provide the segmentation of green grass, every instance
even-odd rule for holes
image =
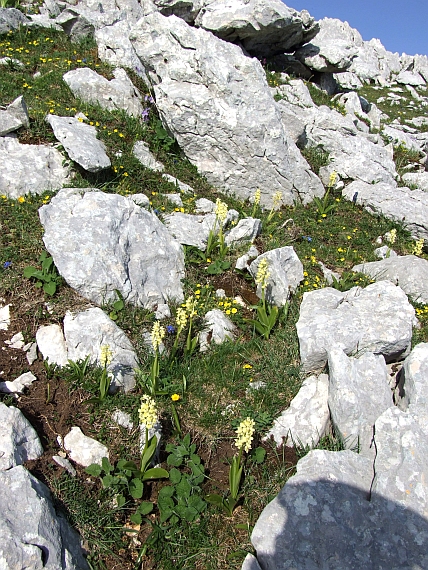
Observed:
[[[318,261],[345,277],[347,286],[368,284],[362,275],[348,276],[354,264],[374,260],[375,238],[394,228],[398,231],[394,249],[401,254],[409,253],[414,243],[402,227],[380,216],[374,217],[333,191],[329,201],[336,207],[323,218],[314,205],[287,207],[271,215],[259,208],[255,215],[263,221],[263,231],[256,244],[260,252],[292,245],[304,266],[304,280],[292,298],[287,318],[281,318],[268,341],[255,334],[245,320],[252,313],[233,303],[233,298],[219,299],[214,294],[224,276],[214,277],[206,273],[207,262],[187,264],[183,285],[186,297],[193,294],[198,302],[195,331],[200,330],[204,313],[214,307],[225,311],[237,327],[235,340],[186,358],[183,354],[173,366],[161,358],[160,379],[168,394],[157,398],[167,443],[173,439],[174,424],[171,412],[171,393],[181,395],[176,407],[184,434],[189,432],[212,471],[205,487],[219,485],[215,475],[224,470],[222,493],[237,423],[248,416],[256,421],[258,440],[271,426],[274,419],[295,396],[302,382],[296,326],[302,294],[326,286]],[[0,37],[0,57],[10,56],[22,60],[24,68],[14,65],[3,68],[0,77],[0,105],[7,105],[23,93],[30,112],[30,128],[18,131],[21,142],[37,144],[56,140],[44,117],[48,112],[70,116],[81,110],[96,128],[112,161],[112,168],[93,176],[72,164],[74,175],[72,186],[97,188],[105,192],[127,195],[143,191],[160,216],[177,209],[161,195],[177,190],[157,173],[145,169],[132,155],[132,145],[142,139],[165,165],[165,171],[191,186],[195,194],[183,195],[183,211],[193,213],[196,198],[222,199],[243,216],[250,216],[254,206],[223,195],[213,188],[181,154],[176,144],[167,147],[159,136],[157,108],[151,106],[148,124],[118,111],[110,112],[76,99],[61,78],[67,70],[88,66],[111,79],[112,69],[98,60],[95,43],[88,41],[73,45],[63,34],[52,31],[23,29]],[[274,497],[294,470],[286,451],[268,445],[267,460],[259,466],[248,460],[242,490],[243,502],[231,518],[226,518],[211,505],[197,523],[154,530],[144,559],[162,570],[187,569],[215,570],[240,567],[247,551],[252,551],[249,535],[262,509]],[[16,201],[0,195],[0,295],[13,303],[13,310],[27,341],[32,340],[39,325],[62,321],[65,312],[87,306],[87,302],[63,283],[51,300],[22,275],[26,265],[36,265],[43,249],[43,230],[36,211],[53,197],[50,191],[37,196],[25,196]],[[82,475],[76,479],[51,477],[49,481],[52,491],[90,547],[92,568],[102,568],[112,556],[120,564],[124,545],[128,549],[129,539],[123,540],[123,527],[128,513],[111,510],[111,498],[97,485],[88,485]],[[144,388],[140,382],[133,393],[108,396],[101,404],[83,404],[83,400],[97,394],[100,369],[90,365],[81,383],[71,368],[51,370],[52,378],[65,382],[72,393],[82,394],[82,417],[86,417],[88,434],[109,446],[112,461],[122,458],[138,460],[138,429],[131,432],[111,425],[111,413],[118,408],[128,412],[137,426],[139,400]],[[152,329],[154,313],[127,304],[117,314],[117,325],[127,333],[138,356],[142,375],[149,374],[152,358],[141,334]],[[303,152],[315,173],[328,162],[328,154],[314,148]],[[428,307],[416,306],[422,327],[415,331],[414,342],[428,341]],[[235,286],[255,290],[254,282],[230,271],[227,275]],[[335,107],[328,95],[309,87],[316,103]],[[141,531],[145,539],[159,521],[156,511]],[[320,448],[339,449],[341,443],[331,436],[320,443]],[[229,250],[227,257],[233,267],[237,257],[246,251],[246,247]],[[150,91],[132,71],[128,73],[142,94]],[[402,164],[412,159],[402,150],[395,155]],[[251,381],[264,383],[259,390],[248,390]],[[280,78],[269,71],[268,79],[273,86]],[[171,306],[173,316],[163,324],[173,326],[176,307]],[[173,335],[164,341],[170,349],[174,341]],[[142,547],[133,548],[134,561]],[[110,314],[112,304],[102,307]],[[368,87],[362,94],[370,95]]]

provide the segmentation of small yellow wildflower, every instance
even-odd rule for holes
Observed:
[[[145,425],[145,427],[149,430],[154,427],[157,421],[158,417],[158,413],[154,399],[147,395],[143,395],[141,399],[141,405],[138,411],[140,423]]]
[[[193,295],[189,297],[188,297],[185,302],[186,311],[187,311],[189,317],[192,318],[195,314],[196,316],[196,311],[195,309],[197,302],[193,297]]]
[[[100,350],[100,355],[99,360],[102,366],[106,368],[111,362],[113,357],[113,353],[109,345],[101,345]]]
[[[330,174],[329,183],[328,185],[330,189],[331,188],[335,185],[337,177],[337,173],[334,171]]]
[[[255,279],[256,284],[260,284],[262,289],[266,289],[268,283],[268,279],[270,275],[270,273],[268,270],[269,265],[268,261],[266,257],[264,257],[259,263],[257,270],[257,273]]]
[[[218,198],[217,198],[216,202],[215,213],[217,218],[222,222],[226,219],[228,210],[228,208],[227,204],[223,202]]]
[[[162,341],[165,336],[165,329],[164,327],[160,325],[159,321],[156,321],[153,326],[153,328],[151,334],[151,338],[153,347],[156,352],[162,342]]]
[[[254,196],[254,206],[255,206],[259,205],[261,197],[261,191],[258,187],[257,189]]]
[[[235,440],[235,444],[238,449],[244,449],[248,453],[251,447],[252,442],[255,429],[255,421],[248,417],[241,422],[236,431],[237,437]]]
[[[25,198],[21,196],[20,197],[19,196],[17,200],[19,203],[23,203],[25,202]]]
[[[246,363],[241,367],[244,369],[251,369],[254,367],[251,364],[247,363]]]
[[[412,254],[418,256],[419,256],[422,254],[424,243],[424,238],[420,238],[422,239],[417,240],[414,245],[412,250]]]
[[[396,240],[396,236],[397,232],[395,228],[391,230],[390,230],[389,234],[389,238],[388,240],[390,244],[394,244]]]
[[[173,402],[180,400],[180,395],[176,394],[172,394],[171,397],[172,401],[175,401]]]
[[[280,206],[282,199],[282,192],[280,191],[278,191],[274,193],[272,198],[273,202],[273,206],[274,208],[278,208]]]
[[[182,329],[186,327],[187,321],[187,314],[186,310],[180,307],[177,309],[176,318],[176,322],[178,329]]]
[[[236,309],[235,307],[231,309],[231,313],[234,314],[238,313],[237,312],[237,307]]]

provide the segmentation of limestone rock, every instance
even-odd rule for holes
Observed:
[[[295,291],[299,284],[303,279],[303,265],[294,250],[290,245],[285,247],[271,250],[259,256],[250,265],[249,270],[254,279],[257,275],[257,272],[260,261],[265,257],[268,261],[268,284],[266,288],[266,300],[270,303],[279,307],[284,306],[290,295]],[[261,284],[257,284],[257,295],[260,299],[262,294]]]
[[[195,193],[192,187],[182,182],[176,178],[170,175],[165,173],[166,174],[162,174],[162,178],[163,178],[171,183],[181,192],[185,194],[193,194]]]
[[[4,569],[58,570],[90,570],[81,548],[79,537],[62,515],[58,514],[55,510],[49,489],[34,477],[22,466],[18,466],[0,473],[0,483],[2,490],[0,498],[0,558]]]
[[[328,405],[330,410],[332,422],[339,434],[344,444],[345,448],[354,450],[359,449],[359,453],[368,457],[374,459],[376,451],[372,441],[374,424],[378,417],[385,411],[393,405],[392,394],[389,386],[387,369],[383,356],[370,353],[364,353],[358,358],[350,358],[340,348],[333,348],[328,353],[329,379],[329,386]]]
[[[309,43],[295,51],[295,57],[304,64],[310,68],[322,72],[334,72],[343,71],[350,67],[352,59],[358,54],[357,45],[362,43],[362,39],[359,33],[350,27],[348,23],[336,19],[324,18],[318,22],[320,27],[320,31]]]
[[[406,227],[414,239],[418,239],[423,238],[428,241],[428,194],[421,190],[411,190],[405,187],[394,187],[387,183],[369,184],[362,181],[354,181],[343,189],[342,195],[349,200],[355,199],[355,203],[364,206],[366,210],[373,214],[380,213],[391,220],[399,222],[403,222]]]
[[[319,377],[311,376],[305,379],[298,393],[290,403],[290,405],[275,421],[272,427],[266,436],[266,439],[273,437],[277,445],[281,445],[283,438],[286,438],[285,444],[289,447],[298,446],[305,446],[315,447],[318,443],[320,438],[324,436],[329,424],[330,415],[328,405],[328,392],[329,380],[327,374],[321,374]]]
[[[410,305],[404,292],[398,287],[387,281],[380,281],[363,289],[355,287],[344,293],[330,287],[304,293],[298,322],[296,324],[300,347],[300,355],[303,368],[307,372],[321,370],[327,362],[327,351],[335,347],[341,348],[347,355],[355,351],[382,354],[387,363],[407,355],[410,349],[412,334],[412,327],[416,322],[414,308]]]
[[[15,8],[0,8],[0,34],[5,34],[10,31],[18,29],[22,25],[26,24],[29,20],[21,11]]]
[[[86,467],[94,463],[101,464],[102,458],[105,457],[109,458],[109,453],[107,447],[92,438],[85,436],[82,432],[80,428],[75,426],[71,428],[70,432],[64,437],[62,444],[63,446],[69,453],[70,458],[78,464]]]
[[[95,127],[78,121],[78,119],[71,117],[62,117],[49,114],[46,119],[51,126],[57,139],[63,146],[70,158],[76,162],[89,172],[95,173],[110,167],[111,163],[109,158],[106,153],[106,147],[102,142],[96,138],[97,131]]]
[[[6,304],[8,305],[2,306],[0,308],[0,330],[8,330],[8,328],[10,324],[10,304]]]
[[[405,85],[418,86],[425,86],[425,81],[423,77],[419,73],[415,72],[407,71],[401,71],[398,75],[395,80],[397,82]]]
[[[178,242],[182,244],[195,246],[203,251],[206,249],[209,234],[216,224],[216,218],[215,213],[203,215],[199,215],[187,214],[179,212],[174,212],[164,217],[164,222],[166,227],[169,232]]]
[[[398,407],[403,410],[408,410],[411,405],[411,411],[414,411],[417,416],[428,416],[428,343],[420,343],[413,348],[413,350],[405,360],[403,366],[403,373],[404,379],[402,389],[401,397],[398,403]]]
[[[56,17],[55,23],[60,25],[73,42],[78,42],[86,38],[93,38],[94,34],[94,26],[83,16],[71,8],[67,8]]]
[[[227,340],[234,340],[234,334],[235,326],[231,321],[220,309],[214,309],[207,312],[204,318],[204,326],[199,336],[200,350],[202,352],[208,350],[210,344],[221,344]]]
[[[36,333],[36,340],[39,351],[42,353],[44,360],[48,360],[49,364],[55,364],[61,366],[65,366],[68,361],[68,354],[63,332],[60,326],[56,324],[41,326]]]
[[[150,151],[148,145],[142,141],[138,141],[134,144],[133,151],[134,155],[141,163],[145,167],[155,171],[164,171],[164,165],[158,161],[155,157]]]
[[[89,68],[79,68],[66,73],[63,78],[75,96],[86,102],[98,104],[103,108],[113,111],[119,109],[126,111],[129,115],[140,118],[143,110],[140,100],[140,94],[134,86],[125,71],[120,68],[116,68],[113,73],[115,77],[110,81]]]
[[[99,308],[94,307],[73,315],[68,311],[64,319],[64,330],[68,352],[68,358],[73,361],[82,360],[89,356],[91,362],[95,362],[100,366],[104,365],[101,361],[101,347],[108,346],[111,353],[111,360],[108,364],[107,370],[111,379],[110,390],[116,391],[121,387],[126,393],[133,389],[135,385],[134,371],[138,363],[137,357],[131,343],[123,331]]]
[[[225,237],[225,241],[228,246],[238,243],[249,242],[253,242],[260,233],[262,224],[261,225],[261,220],[252,218],[245,218],[239,221],[237,225],[232,228],[226,233]]]
[[[0,162],[2,166],[0,170],[0,192],[15,199],[28,193],[40,194],[47,190],[53,191],[62,187],[69,179],[69,169],[63,165],[63,156],[50,145],[36,145],[20,144],[17,139],[10,136],[0,137]]]
[[[98,304],[116,300],[116,289],[120,291],[125,300],[136,305],[151,308],[170,299],[180,302],[183,298],[181,279],[184,274],[184,257],[182,247],[171,236],[155,215],[137,206],[131,197],[108,194],[92,189],[78,189],[68,188],[61,191],[46,205],[39,209],[39,215],[45,231],[43,239],[46,247],[52,256],[59,272],[74,289],[87,298]]]
[[[10,381],[0,382],[0,392],[9,393],[22,393],[24,389],[32,384],[36,379],[36,378],[31,372],[27,372],[22,374],[14,380]]]
[[[156,96],[156,104],[165,125],[174,137],[187,157],[212,184],[244,200],[253,196],[258,187],[262,191],[261,203],[271,207],[273,191],[282,191],[284,204],[290,204],[297,200],[308,203],[314,195],[321,196],[325,192],[321,184],[286,133],[279,120],[280,116],[267,84],[263,68],[257,60],[246,57],[238,46],[226,43],[204,30],[190,27],[182,20],[174,16],[167,18],[157,12],[139,20],[132,32],[131,41],[148,75]]]
[[[19,409],[11,406],[7,406],[0,401],[0,473],[13,467],[25,463],[26,461],[36,459],[43,454],[43,449],[38,436],[36,432],[29,422]],[[4,492],[0,494],[4,496]]]
[[[298,462],[296,475],[290,478],[277,497],[265,508],[255,526],[251,537],[259,565],[264,569],[295,568],[319,569],[321,564],[330,569],[426,568],[428,562],[427,550],[428,542],[428,524],[426,519],[410,509],[401,508],[396,502],[375,492],[369,495],[373,474],[373,465],[369,459],[349,451],[333,452],[314,450]]]
[[[0,110],[0,136],[3,136],[8,133],[18,129],[23,126],[29,128],[29,117],[27,108],[23,96],[20,96],[7,106],[6,110]]]
[[[404,256],[391,256],[376,262],[370,262],[357,265],[352,268],[353,271],[364,273],[377,281],[382,280],[388,280],[397,285],[409,296],[416,302],[424,304],[428,304],[428,261],[413,255],[408,255]]]
[[[402,176],[403,181],[408,184],[415,185],[421,190],[428,192],[428,172],[424,171],[423,172],[413,173],[407,173]]]
[[[288,7],[279,0],[230,0],[225,2],[213,1],[205,2],[195,21],[195,25],[212,32],[218,37],[226,41],[240,43],[247,52],[254,56],[261,57],[267,57],[293,51],[293,48],[310,40],[317,34],[319,27],[305,10],[300,13]]]
[[[244,560],[241,570],[262,570],[258,562],[256,557],[249,553],[248,553],[245,559]]]

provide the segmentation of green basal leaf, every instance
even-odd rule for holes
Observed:
[[[173,493],[174,495],[175,490],[173,486],[167,485],[169,486],[162,487],[159,492],[158,497],[158,499],[162,497],[172,497]]]
[[[99,477],[102,471],[102,469],[100,465],[95,463],[90,465],[85,469],[85,472],[90,475],[95,477]]]
[[[49,281],[51,282],[48,282],[43,285],[43,289],[48,295],[52,296],[55,294],[56,290],[57,287],[55,282],[53,281]]]
[[[140,513],[137,512],[130,516],[130,520],[133,524],[137,525],[141,525],[142,519],[142,517]]]
[[[143,488],[144,488],[142,480],[138,478],[135,478],[131,480],[129,487],[129,491],[131,495],[134,499],[138,499],[142,497],[143,492]]]
[[[255,460],[257,464],[262,464],[265,459],[266,455],[266,451],[265,449],[261,447],[256,447],[258,448],[254,449],[251,455]]]
[[[144,481],[153,479],[168,478],[169,476],[169,472],[162,468],[153,468],[144,472],[142,479]]]
[[[114,479],[109,473],[102,478],[103,486],[106,488],[110,487],[113,483]]]
[[[221,495],[214,494],[210,494],[210,495],[205,496],[205,500],[209,503],[214,505],[219,506],[223,505],[223,497],[219,496]]]
[[[152,512],[153,508],[153,503],[145,501],[140,504],[137,510],[138,513],[141,513],[141,515],[146,515]]]
[[[181,478],[181,473],[178,469],[174,468],[170,470],[169,475],[170,480],[172,484],[176,484],[180,482]]]
[[[126,501],[125,497],[121,494],[120,494],[116,496],[116,500],[118,508],[120,508],[124,506],[126,502]]]
[[[23,273],[24,277],[29,278],[33,277],[38,271],[35,267],[31,266],[28,266],[24,268]]]
[[[114,468],[110,463],[107,457],[103,457],[102,459],[101,466],[105,473],[111,473],[114,469]]]

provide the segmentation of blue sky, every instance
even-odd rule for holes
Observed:
[[[419,54],[428,55],[428,0],[409,0],[403,1],[395,0],[286,0],[285,4],[299,11],[305,9],[318,20],[324,17],[337,18],[348,23],[359,31],[365,41],[374,37],[379,38],[387,50],[400,53],[404,52],[410,55]]]

